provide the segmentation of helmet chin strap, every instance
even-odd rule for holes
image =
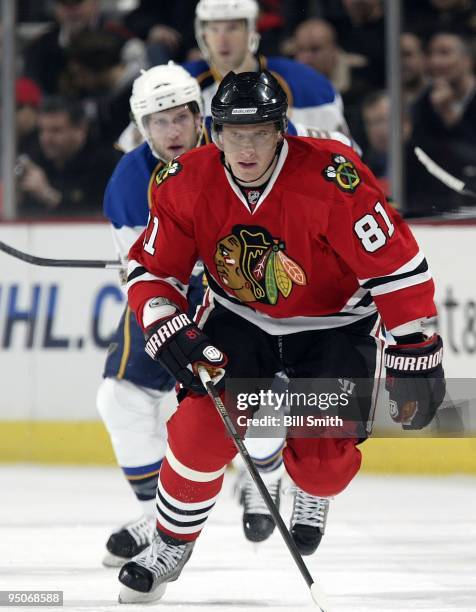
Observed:
[[[275,154],[266,168],[261,175],[251,181],[246,181],[240,178],[234,174],[232,169],[229,163],[227,163],[225,159],[223,153],[223,165],[228,171],[231,175],[234,180],[244,186],[254,183],[263,177],[268,171],[279,155],[284,141],[280,141],[276,146]]]

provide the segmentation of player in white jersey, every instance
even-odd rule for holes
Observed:
[[[347,125],[343,115],[343,107],[341,98],[327,78],[309,66],[283,57],[265,57],[258,54],[259,36],[256,30],[258,7],[256,0],[199,0],[196,9],[195,34],[199,46],[205,59],[187,63],[183,66],[198,80],[202,89],[205,115],[210,115],[210,103],[222,78],[232,69],[235,73],[268,69],[277,78],[287,95],[289,107],[288,116],[294,123],[311,126],[318,129],[348,133]]]
[[[155,531],[155,498],[157,481],[167,441],[165,422],[176,402],[172,390],[176,381],[164,368],[151,361],[144,352],[143,335],[130,309],[126,308],[110,345],[104,371],[104,379],[97,394],[97,407],[109,432],[116,457],[139,503],[141,516],[113,532],[106,543],[108,552],[104,560],[106,566],[118,566],[138,553],[150,543]],[[107,186],[104,201],[104,214],[111,222],[115,247],[123,261],[127,260],[129,249],[147,224],[149,215],[148,194],[151,178],[169,161],[201,143],[203,134],[201,93],[198,83],[180,66],[171,63],[146,70],[135,82],[130,102],[136,125],[145,142],[122,157]],[[191,311],[200,302],[203,294],[202,270],[198,268],[190,280]]]

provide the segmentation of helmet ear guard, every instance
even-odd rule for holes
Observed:
[[[222,129],[224,127],[220,124],[216,125],[214,121],[212,121],[211,126],[211,135],[212,141],[219,149],[223,151],[222,133]]]

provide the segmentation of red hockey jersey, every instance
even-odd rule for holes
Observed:
[[[351,148],[337,141],[288,136],[285,140],[273,175],[252,209],[221,161],[221,152],[213,145],[192,150],[159,171],[153,182],[150,220],[145,232],[131,249],[128,276],[129,302],[141,324],[144,304],[156,295],[166,297],[186,310],[186,286],[195,262],[200,258],[205,266],[210,290],[206,305],[212,307],[215,301],[273,335],[348,325],[379,310],[388,329],[414,320],[435,315],[434,287],[427,263],[407,225],[387,203],[373,175]]]

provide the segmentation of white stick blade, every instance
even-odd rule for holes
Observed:
[[[311,595],[316,605],[320,608],[321,612],[331,612],[331,609],[328,600],[327,596],[318,585],[315,581],[310,587]]]
[[[433,160],[419,147],[415,147],[414,150],[415,154],[420,162],[424,165],[428,172],[434,176],[447,186],[452,189],[458,192],[462,192],[465,186],[465,183],[449,173],[440,166]]]

